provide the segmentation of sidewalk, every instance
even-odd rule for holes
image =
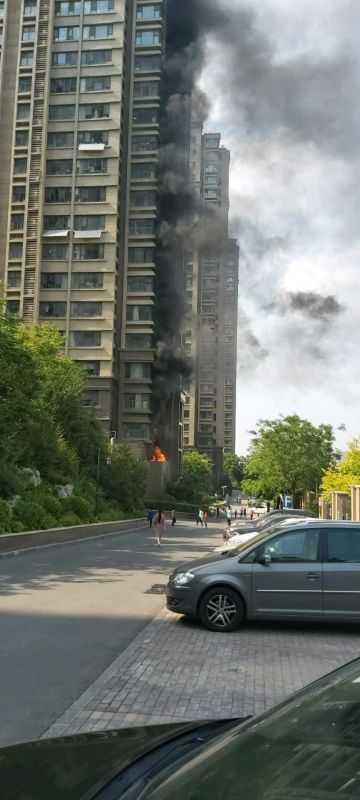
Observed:
[[[232,718],[260,713],[311,681],[360,654],[360,637],[355,628],[340,629],[321,626],[248,625],[233,634],[215,634],[163,610],[133,641],[130,645],[88,689],[42,736],[49,737],[137,725],[217,718]]]

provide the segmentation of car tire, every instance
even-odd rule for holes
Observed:
[[[232,588],[225,586],[219,586],[211,588],[204,594],[200,601],[199,614],[202,624],[211,631],[222,632],[231,632],[238,628],[245,618],[245,606],[240,596]]]

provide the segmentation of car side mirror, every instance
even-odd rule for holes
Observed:
[[[260,555],[257,562],[265,566],[269,566],[271,564],[271,560],[272,561],[270,552],[266,551]]]

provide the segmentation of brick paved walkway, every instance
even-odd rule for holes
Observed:
[[[130,645],[76,702],[45,732],[44,736],[59,736],[81,732],[124,727],[141,724],[161,723],[200,719],[237,717],[261,712],[311,681],[360,654],[360,636],[355,628],[335,628],[320,626],[249,625],[232,634],[213,634],[192,623],[185,622],[165,610],[133,640]]]

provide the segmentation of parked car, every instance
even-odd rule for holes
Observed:
[[[254,537],[259,535],[257,528],[256,530],[234,533],[230,536],[228,540],[215,548],[213,552],[219,552],[224,555],[229,552],[236,549],[244,543],[253,539]],[[278,520],[272,519],[268,525],[262,527],[262,533],[266,533],[269,534],[278,529],[291,524],[300,524],[307,518],[300,518],[286,515]]]
[[[333,522],[312,519],[287,525],[285,529],[278,525],[270,534],[266,531],[223,556],[215,554],[177,568],[170,577],[167,589],[167,606],[172,611],[199,619],[210,630],[226,632],[235,630],[245,619],[267,618],[313,620],[360,620],[360,524],[347,522]]]
[[[274,510],[264,515],[258,520],[241,519],[233,522],[230,528],[230,534],[246,532],[256,530],[259,532],[263,530],[277,520],[283,519],[288,517],[293,518],[293,517],[306,518],[311,517],[316,518],[316,515],[312,512],[307,511],[300,509],[288,509],[284,510]]]
[[[42,800],[47,797],[53,800],[139,800],[257,800],[358,800],[360,793],[359,687],[360,681],[360,658],[311,684],[284,702],[262,715],[245,721],[223,720],[202,724],[181,724],[145,727],[32,742],[0,749],[0,784],[2,800]]]

